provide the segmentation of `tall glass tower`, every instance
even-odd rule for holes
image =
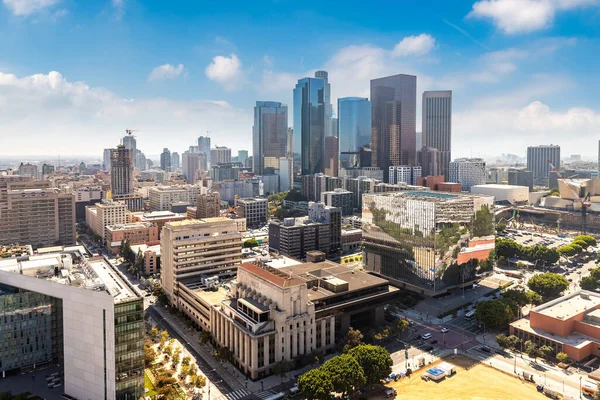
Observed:
[[[299,80],[293,92],[294,102],[294,130],[293,147],[294,151],[300,154],[301,162],[301,175],[310,175],[324,172],[324,139],[327,125],[330,129],[331,124],[329,120],[326,120],[329,85],[326,79],[320,78],[304,78]],[[323,71],[316,71],[322,75]]]
[[[338,99],[338,130],[340,157],[341,168],[366,167],[360,164],[360,147],[371,144],[371,103],[367,98],[355,97],[347,97]]]
[[[287,106],[279,102],[261,101],[257,101],[254,110],[253,143],[253,173],[259,175],[264,175],[267,169],[272,175],[272,171],[279,168],[279,158],[285,157],[287,145],[287,135],[288,121]]]

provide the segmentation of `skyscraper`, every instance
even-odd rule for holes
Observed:
[[[560,169],[560,146],[556,145],[542,145],[538,146],[531,146],[527,148],[527,170],[532,171],[534,180],[547,180],[551,168],[547,161],[549,161],[553,164],[555,168]]]
[[[371,114],[372,110],[371,103],[367,98],[355,97],[346,97],[338,99],[338,137],[340,153],[340,163],[342,168],[363,167],[365,166],[360,164],[360,147],[371,144]]]
[[[126,195],[133,193],[133,152],[124,145],[120,145],[115,149],[111,149],[111,191],[114,199],[115,196]]]
[[[325,128],[324,132],[325,136],[333,136],[332,122],[333,112],[333,108],[331,104],[331,95],[330,97],[331,90],[330,85],[328,81],[328,72],[323,70],[315,71],[315,78],[323,80],[325,82],[324,85],[323,100],[325,107],[324,106],[325,117]]]
[[[211,162],[210,158],[211,154],[211,141],[210,137],[206,136],[200,136],[198,139],[198,152],[206,154],[207,160],[207,167],[209,166]]]
[[[110,169],[110,159],[111,149],[108,148],[103,150],[103,164],[102,164],[104,172],[105,171],[109,171]]]
[[[180,168],[180,157],[178,153],[179,152],[173,152],[171,155],[171,166],[172,170],[175,170]]]
[[[130,150],[131,154],[133,158],[133,167],[137,167],[136,162],[135,156],[137,151],[137,146],[135,137],[128,130],[128,134],[122,138],[122,142],[121,144],[125,146],[126,149]]]
[[[227,147],[223,146],[218,146],[210,150],[211,167],[216,165],[227,163],[231,163],[231,149]]]
[[[164,148],[160,158],[160,165],[162,170],[167,172],[171,172],[171,153],[169,149],[168,148]]]
[[[185,151],[182,155],[182,169],[184,177],[187,183],[191,184],[195,183],[198,176],[198,171],[205,171],[207,168],[207,156],[202,153],[196,153]]]
[[[327,104],[325,100],[328,94],[329,86],[326,79],[318,78],[304,78],[299,80],[294,90],[294,132],[293,147],[295,152],[300,154],[301,160],[301,171],[302,175],[309,175],[323,172],[324,168],[324,139],[326,130],[326,126],[330,126],[329,121],[326,124]],[[323,76],[323,71],[317,71],[317,74]]]
[[[439,175],[444,175],[446,181],[449,177],[449,166],[451,159],[451,140],[452,118],[452,91],[446,90],[444,91],[424,91],[422,101],[422,147],[434,148],[438,150]]]
[[[382,168],[384,172],[384,180],[388,180],[389,167],[393,165],[416,165],[416,76],[400,74],[371,80],[370,85],[372,108],[372,166]]]
[[[266,169],[276,170],[279,165],[279,158],[286,156],[288,119],[287,110],[287,106],[279,102],[261,101],[257,101],[254,110],[253,143],[253,174],[264,175]]]
[[[248,158],[248,150],[238,150],[238,152],[237,161],[241,163],[243,165],[245,165],[246,161]]]
[[[324,173],[329,176],[338,177],[339,173],[339,149],[338,138],[335,136],[329,136],[325,137],[324,144],[324,158],[325,166]]]
[[[294,140],[293,129],[294,128],[288,127],[287,134],[287,158],[293,159],[294,152],[294,148],[293,144]],[[599,150],[600,148],[600,142],[599,144]]]

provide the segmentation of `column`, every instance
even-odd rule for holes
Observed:
[[[302,355],[305,354],[305,330],[301,328],[300,330],[299,328],[299,347],[298,354]]]
[[[252,378],[256,372],[258,368],[258,342],[261,338],[257,339],[251,340],[251,357],[250,361],[252,372]]]
[[[270,336],[266,336],[265,338],[264,336],[264,364],[265,366],[269,365],[270,361],[269,353],[270,349]]]
[[[296,329],[292,329],[290,333],[291,333],[292,341],[292,351],[291,358],[295,358],[297,356],[298,352],[298,338]]]
[[[321,346],[323,349],[326,345],[326,320],[325,318],[321,320],[321,337],[316,340],[321,340]]]
[[[334,344],[335,344],[336,339],[335,338],[335,317],[331,317],[330,321],[331,327],[331,343]]]
[[[250,368],[250,359],[251,343],[250,336],[248,335],[244,335],[245,339],[245,356],[244,361],[248,369]]]

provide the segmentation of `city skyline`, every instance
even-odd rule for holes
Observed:
[[[291,105],[294,82],[321,69],[328,71],[331,85],[331,104],[337,104],[337,98],[351,96],[369,97],[369,80],[401,73],[417,76],[417,131],[421,131],[421,94],[427,90],[453,90],[453,156],[489,157],[501,153],[525,154],[526,146],[544,143],[559,143],[566,154],[577,153],[575,144],[565,140],[571,134],[590,141],[600,127],[597,98],[581,88],[593,86],[599,78],[592,73],[599,44],[594,38],[598,28],[593,23],[598,14],[597,1],[578,1],[559,6],[549,1],[546,7],[532,8],[532,21],[525,21],[504,10],[507,0],[496,1],[498,9],[490,9],[488,0],[470,0],[451,5],[436,5],[436,16],[426,16],[418,8],[374,7],[358,4],[347,9],[307,2],[301,6],[277,3],[255,7],[237,3],[238,10],[251,16],[247,20],[231,12],[232,5],[213,5],[202,11],[195,4],[169,6],[173,24],[165,25],[155,17],[162,10],[154,3],[91,1],[83,7],[66,0],[30,4],[25,1],[4,1],[0,7],[0,31],[7,40],[4,55],[0,60],[1,126],[14,155],[94,155],[98,149],[111,147],[125,129],[138,129],[138,140],[145,153],[156,156],[165,147],[182,153],[197,136],[208,130],[235,150],[251,148],[252,109],[256,101],[275,101]],[[280,35],[255,35],[268,22]],[[228,33],[221,25],[224,20],[240,28]],[[303,41],[294,40],[301,26],[304,32]],[[595,157],[589,145],[583,157]],[[181,35],[182,29],[192,29],[192,35]],[[318,35],[307,28],[319,26]],[[486,141],[480,140],[482,130],[486,132]],[[86,140],[69,140],[85,135]],[[288,124],[293,125],[293,109]]]

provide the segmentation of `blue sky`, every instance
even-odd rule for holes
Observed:
[[[255,1],[51,0],[0,0],[0,134],[3,144],[0,155],[60,154],[99,155],[104,147],[114,146],[126,128],[138,129],[138,147],[150,154],[158,154],[164,146],[181,153],[201,134],[210,130],[214,143],[238,149],[250,149],[253,105],[256,100],[284,101],[290,106],[294,81],[319,69],[329,70],[333,100],[343,96],[368,96],[369,79],[399,73],[417,74],[419,99],[422,90],[451,89],[454,96],[453,155],[490,157],[502,153],[525,154],[526,145],[549,143],[561,144],[564,155],[576,153],[595,158],[600,129],[598,61],[600,57],[600,0],[348,1],[344,2],[302,1]]]

